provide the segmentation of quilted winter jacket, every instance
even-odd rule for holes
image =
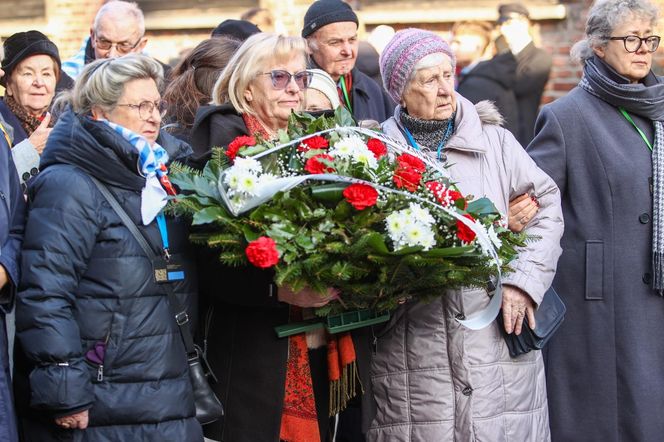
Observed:
[[[68,112],[62,116],[50,136],[41,161],[42,171],[31,183],[29,190],[29,210],[22,260],[24,270],[17,301],[17,335],[26,359],[30,392],[19,396],[29,397],[36,416],[51,423],[54,417],[89,409],[89,428],[75,431],[76,441],[202,441],[202,430],[196,419],[186,353],[164,289],[154,282],[152,263],[91,180],[90,174],[105,183],[145,236],[157,254],[161,251],[161,240],[156,222],[143,226],[140,215],[141,190],[146,180],[137,173],[138,156],[134,148],[105,124]],[[166,218],[171,254],[183,262],[186,278],[173,286],[183,305],[193,306],[197,289],[195,270],[188,244],[186,226],[175,219]],[[173,160],[191,152],[191,148],[163,132],[159,141]],[[101,367],[84,355],[99,342],[106,342],[106,351]],[[30,440],[45,440],[43,436],[30,435],[40,425],[31,425],[29,419],[23,429]],[[65,440],[51,427],[53,440]]]
[[[431,303],[407,303],[400,308],[382,332],[378,332],[371,370],[372,383],[377,409],[367,436],[367,441],[489,441],[542,442],[550,439],[544,370],[541,352],[535,351],[514,358],[510,357],[498,325],[495,321],[485,329],[474,331],[465,328],[456,321],[485,307],[490,302],[485,289],[447,290]],[[541,208],[526,228],[528,233],[541,236],[540,240],[528,244],[514,264],[515,272],[504,277],[503,282],[522,288],[538,303],[552,281],[560,251],[559,242],[563,229],[559,190],[553,181],[537,167],[510,133],[499,126],[500,116],[494,107],[485,102],[478,103],[477,107],[457,94],[456,131],[444,149],[449,173],[464,194],[490,198],[502,213],[507,213],[509,200],[525,192],[536,194]],[[395,116],[383,124],[384,132],[406,145],[399,120],[400,108],[396,109]]]

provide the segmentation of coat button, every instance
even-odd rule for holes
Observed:
[[[462,313],[457,313],[455,316],[456,319],[459,320],[465,320],[466,318],[464,314]]]
[[[463,395],[468,396],[470,396],[472,394],[473,390],[471,387],[465,387],[462,391]]]
[[[651,284],[652,280],[652,275],[649,273],[644,273],[642,279],[645,284]]]
[[[648,224],[648,223],[650,220],[650,215],[647,213],[642,213],[639,217],[639,219],[640,223],[644,224]]]
[[[446,162],[448,158],[446,154],[441,154],[440,159],[440,161],[445,162]]]

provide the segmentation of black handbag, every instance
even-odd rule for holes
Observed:
[[[180,332],[188,358],[190,378],[193,390],[196,413],[196,419],[203,425],[215,422],[225,414],[221,403],[208,383],[208,376],[216,380],[200,348],[195,345],[189,326],[189,317],[185,308],[181,306],[170,282],[160,284],[167,292],[169,303]],[[115,197],[105,185],[95,178],[89,176],[113,209],[137,241],[147,256],[154,261],[161,258],[154,252],[145,238]]]
[[[533,350],[541,350],[546,344],[560,326],[564,318],[566,310],[566,306],[552,287],[546,292],[538,308],[535,313],[536,328],[531,330],[526,317],[520,335],[511,334],[507,334],[504,329],[504,325],[502,317],[502,311],[498,316],[498,320],[507,346],[511,357],[515,357]]]

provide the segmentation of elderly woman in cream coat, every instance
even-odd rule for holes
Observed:
[[[381,55],[381,70],[384,86],[398,105],[393,116],[383,124],[384,131],[392,137],[438,159],[464,194],[490,198],[503,214],[507,214],[510,199],[527,192],[539,200],[540,208],[531,219],[521,219],[527,233],[541,237],[520,250],[517,260],[511,264],[514,270],[503,278],[503,331],[495,320],[489,327],[475,331],[466,328],[457,321],[483,309],[490,299],[485,289],[471,288],[441,292],[441,296],[430,303],[409,302],[401,306],[385,329],[376,334],[376,348],[371,369],[372,387],[377,409],[365,414],[371,423],[367,436],[369,441],[463,441],[474,440],[542,442],[550,439],[545,379],[541,352],[535,351],[511,359],[502,336],[503,332],[520,334],[525,316],[534,325],[534,312],[554,277],[563,229],[559,190],[553,181],[534,164],[510,132],[500,127],[501,117],[490,103],[473,104],[454,92],[455,57],[445,41],[433,33],[416,29],[408,29],[396,33]]]

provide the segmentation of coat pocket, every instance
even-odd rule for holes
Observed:
[[[599,240],[590,240],[586,242],[585,271],[585,300],[603,300],[604,246],[603,241]]]

